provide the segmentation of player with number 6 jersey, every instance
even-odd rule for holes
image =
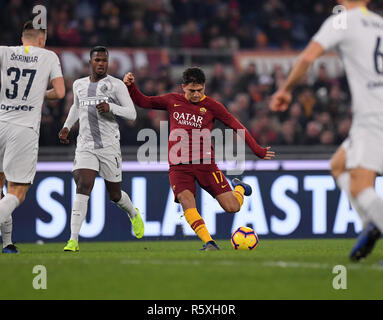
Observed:
[[[352,96],[352,111],[353,119],[349,135],[333,158],[332,164],[333,172],[339,158],[345,153],[344,172],[334,174],[337,178],[338,185],[348,193],[350,200],[357,209],[365,228],[350,253],[350,260],[358,261],[366,257],[371,251],[376,241],[383,231],[383,200],[375,193],[374,186],[376,174],[383,174],[383,148],[377,148],[383,139],[383,17],[367,9],[365,5],[368,1],[347,1],[352,5],[345,12],[327,19],[312,40],[318,43],[326,50],[334,48],[340,53],[345,69]],[[344,20],[344,26],[336,28],[338,20]],[[374,150],[374,155],[370,154],[370,150]]]
[[[342,6],[341,12],[333,15],[326,20],[302,53],[285,81],[271,99],[270,108],[274,111],[285,111],[292,99],[291,91],[315,60],[328,50],[336,50],[343,62],[352,97],[352,124],[348,137],[338,149],[331,160],[331,171],[339,187],[346,192],[351,203],[358,213],[363,223],[363,230],[350,254],[350,260],[358,261],[366,257],[371,251],[383,231],[383,200],[374,189],[376,174],[383,174],[383,148],[379,147],[383,139],[383,17],[367,9],[368,0],[344,0],[339,2]]]

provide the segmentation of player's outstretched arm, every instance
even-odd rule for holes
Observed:
[[[124,76],[123,81],[127,87],[131,98],[136,105],[143,108],[152,109],[167,110],[167,106],[169,102],[167,95],[157,96],[146,96],[136,87],[135,82],[135,76],[130,72]]]
[[[274,95],[272,96],[269,107],[273,111],[286,111],[291,101],[292,97],[291,93],[294,87],[298,82],[306,73],[308,69],[311,65],[317,58],[323,54],[324,50],[322,46],[318,43],[312,40],[310,43],[302,53],[293,67],[286,80]]]
[[[217,102],[213,105],[215,106],[214,113],[216,118],[232,129],[238,134],[238,130],[244,130],[245,135],[244,137],[240,134],[241,138],[243,138],[254,154],[263,159],[268,160],[272,159],[275,155],[275,152],[270,150],[272,147],[264,147],[260,146],[252,136],[245,126],[240,123],[222,104]]]
[[[47,90],[45,94],[45,98],[51,100],[55,100],[64,98],[65,94],[65,86],[64,79],[63,77],[59,77],[52,80],[52,84],[53,88],[49,90]]]

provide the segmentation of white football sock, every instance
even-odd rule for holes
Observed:
[[[13,225],[12,220],[12,215],[9,219],[2,224],[0,225],[1,237],[2,235],[3,248],[4,248],[9,245],[12,244],[12,239],[11,241],[12,235],[12,229]],[[3,190],[1,190],[0,195],[0,200],[5,196],[3,192]]]
[[[71,235],[70,239],[74,239],[74,240],[78,241],[79,234],[82,224],[85,219],[87,213],[89,196],[81,194],[76,194],[75,197],[72,209],[71,220]]]
[[[352,206],[357,212],[362,222],[363,228],[367,225],[369,221],[367,213],[362,209],[354,197],[352,197],[350,190],[350,173],[346,171],[339,175],[337,179],[336,178],[336,182],[338,186],[341,190],[345,191]]]
[[[131,220],[133,218],[137,215],[137,212],[134,207],[129,196],[123,191],[121,191],[121,199],[117,202],[116,203],[121,209],[127,213]]]
[[[8,193],[5,197],[0,200],[0,224],[4,223],[4,222],[8,221],[11,216],[12,213],[17,207],[20,204],[18,199],[15,195]]]
[[[383,233],[383,199],[375,192],[374,188],[370,187],[361,192],[356,199],[360,207],[367,213],[368,217],[378,228]]]
[[[2,237],[3,247],[4,248],[9,245],[12,244],[12,228],[13,226],[12,215],[9,219],[2,224],[0,225],[0,229]],[[5,196],[3,192],[3,190],[1,190],[0,195],[0,200]]]
[[[7,221],[0,225],[0,229],[2,237],[3,244],[3,248],[11,244],[12,244],[12,229],[13,225],[12,220],[12,215]]]

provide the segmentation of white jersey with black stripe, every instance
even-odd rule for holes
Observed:
[[[120,137],[119,126],[115,117],[117,115],[127,119],[134,120],[136,117],[136,112],[128,91],[125,85],[120,79],[108,75],[97,82],[91,82],[89,76],[76,80],[73,85],[74,103],[71,109],[64,127],[71,128],[77,119],[79,120],[79,134],[77,140],[77,150],[91,150],[100,149],[112,145],[119,144]],[[102,102],[107,102],[110,107],[110,112],[99,114],[96,106]]]
[[[12,47],[0,46],[1,87],[0,98],[0,121],[3,121],[14,124],[32,128],[38,133],[41,120],[41,111],[44,98],[49,82],[54,79],[63,76],[59,59],[54,52],[46,49],[32,46],[14,46]]]

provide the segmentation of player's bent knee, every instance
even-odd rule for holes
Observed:
[[[360,181],[356,179],[355,180],[351,179],[350,186],[350,193],[353,198],[356,199],[360,193],[361,193],[366,189],[370,187],[373,187],[373,184],[369,184],[363,181]]]
[[[339,175],[339,169],[335,160],[333,159],[331,159],[330,162],[330,166],[331,174],[335,177],[333,178],[337,178]]]
[[[228,208],[230,209],[224,210],[227,212],[231,214],[237,213],[239,210],[239,209],[232,207]]]
[[[16,196],[19,202],[19,205],[23,203],[25,199],[26,195],[26,193],[16,192],[18,193],[9,192],[7,192]]]
[[[18,198],[20,205],[23,201],[24,202],[26,195],[27,191],[29,190],[30,184],[23,184],[19,183],[9,182],[8,187],[8,193],[12,194]]]
[[[109,192],[109,197],[111,201],[116,203],[120,201],[121,199],[121,192],[111,192],[110,194]]]
[[[223,205],[223,208],[226,212],[231,213],[235,213],[239,211],[240,211],[240,205],[237,201],[237,203],[233,202],[232,203],[226,204]]]
[[[373,171],[366,169],[361,168],[357,168],[355,169],[351,169],[350,172],[350,192],[353,198],[355,198],[362,192],[366,189],[369,188],[374,188],[375,181],[376,177],[376,173]]]
[[[353,198],[356,199],[357,197],[365,188],[361,186],[357,183],[351,183],[350,186],[350,193]]]
[[[341,173],[345,171],[345,165],[343,161],[338,157],[334,156],[330,161],[330,168],[332,176],[336,179],[338,178]]]
[[[90,195],[93,186],[89,184],[85,183],[78,182],[80,183],[77,184],[76,193],[87,195]]]

